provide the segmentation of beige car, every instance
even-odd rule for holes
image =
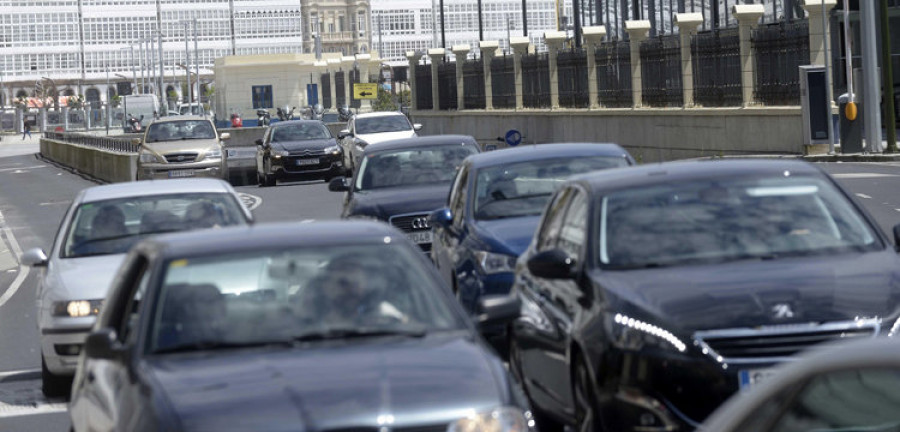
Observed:
[[[228,179],[227,167],[222,142],[230,138],[229,133],[218,134],[214,125],[209,118],[195,116],[170,116],[153,121],[147,128],[143,138],[137,168],[137,180],[194,177],[208,177]]]

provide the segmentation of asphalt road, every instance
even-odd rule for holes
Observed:
[[[49,248],[58,225],[70,201],[78,191],[95,183],[34,157],[35,146],[10,141],[6,135],[0,145],[0,260],[0,431],[51,431],[68,429],[64,400],[45,400],[40,393],[38,336],[34,314],[34,273],[18,266],[15,256],[31,247]],[[339,218],[343,194],[329,192],[325,182],[295,182],[268,188],[244,186],[235,188],[254,208],[254,214],[258,222],[327,220]],[[900,164],[850,163],[831,163],[820,165],[854,194],[857,200],[871,212],[881,227],[890,235],[893,225],[900,222],[900,180]]]

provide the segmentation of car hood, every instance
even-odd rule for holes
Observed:
[[[425,340],[404,340],[385,338],[347,344],[323,342],[306,348],[287,349],[282,351],[221,351],[211,355],[170,355],[149,360],[155,379],[162,387],[185,430],[362,430],[375,430],[379,419],[392,418],[394,427],[446,424],[472,410],[480,411],[507,404],[489,357],[481,346],[465,337],[428,336]]]
[[[207,149],[219,146],[219,140],[212,138],[214,139],[192,139],[173,141],[150,142],[144,143],[144,146],[150,150],[157,153],[162,154],[181,152],[196,152],[203,151]]]
[[[486,243],[491,250],[509,255],[518,256],[524,252],[532,239],[537,226],[540,220],[540,216],[528,216],[526,217],[507,218],[501,219],[480,221],[476,221],[474,225],[478,236],[482,242]]]
[[[102,299],[106,297],[111,282],[126,254],[111,254],[105,255],[76,258],[57,259],[53,261],[48,269],[47,280],[44,290],[45,300],[50,301],[94,299]]]
[[[392,216],[401,214],[418,213],[428,213],[445,205],[451,185],[450,183],[440,183],[438,184],[428,184],[420,186],[377,189],[354,193],[348,208],[348,216],[362,215],[379,218],[386,221]]]
[[[764,261],[743,261],[714,265],[703,265],[627,271],[593,270],[590,278],[605,288],[613,313],[621,313],[641,319],[656,320],[656,324],[686,331],[793,324],[817,322],[852,321],[856,318],[896,318],[900,312],[900,261],[892,251],[821,256],[788,258]],[[787,315],[783,307],[778,305],[787,305],[791,313]],[[893,321],[884,323],[889,329]]]
[[[328,138],[326,139],[308,140],[300,141],[278,142],[272,143],[273,149],[285,150],[289,152],[299,152],[313,150],[321,150],[327,147],[336,145],[336,142],[334,138]]]
[[[416,135],[414,130],[411,129],[406,131],[386,132],[366,134],[360,134],[356,135],[357,138],[369,144],[373,144],[391,140],[415,137]]]

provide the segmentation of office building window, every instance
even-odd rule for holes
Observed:
[[[263,86],[252,86],[252,101],[254,109],[263,108],[272,108],[273,106],[272,85],[265,85]]]

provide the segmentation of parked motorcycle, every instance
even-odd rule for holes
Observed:
[[[231,113],[231,127],[234,128],[239,128],[243,126],[242,120],[239,114],[235,113]]]
[[[284,108],[277,108],[277,114],[278,118],[282,121],[293,120],[294,118],[294,112],[297,107],[290,107],[286,105]]]
[[[271,122],[271,114],[267,110],[263,109],[257,109],[258,122],[258,126],[268,126]]]
[[[340,121],[349,121],[349,120],[352,116],[352,112],[349,108],[349,107],[345,105],[338,108],[338,112]]]

